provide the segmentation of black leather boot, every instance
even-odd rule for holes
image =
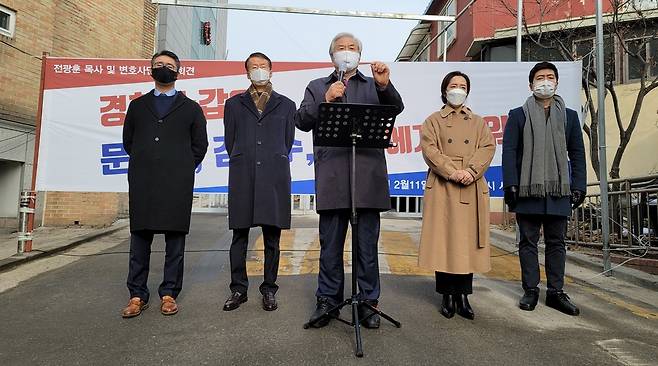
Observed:
[[[443,297],[441,309],[441,314],[448,319],[453,317],[455,314],[455,300],[453,295],[448,295],[444,294]]]
[[[455,295],[455,302],[456,312],[461,316],[468,319],[473,320],[475,315],[472,309],[468,300],[468,295],[464,294]]]

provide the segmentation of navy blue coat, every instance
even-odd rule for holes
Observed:
[[[523,131],[526,119],[522,106],[515,109],[510,110],[504,132],[502,157],[503,179],[504,188],[519,185],[520,176],[523,153]],[[566,144],[570,165],[570,181],[571,189],[586,192],[586,164],[582,130],[576,111],[567,108],[567,123],[565,127]],[[571,216],[571,210],[570,197],[562,197],[558,198],[547,196],[546,198],[524,197],[519,199],[515,209],[510,211],[522,214],[540,214],[562,216]]]
[[[225,130],[225,142],[229,158],[229,181],[228,194],[229,216],[229,229],[235,229],[266,225],[274,226],[285,229],[290,228],[291,214],[291,178],[289,156],[294,140],[295,127],[294,123],[295,103],[283,95],[273,92],[262,114],[260,116],[250,94],[246,91],[227,100],[225,104],[224,122]]]
[[[314,147],[315,185],[317,204],[317,211],[337,209],[351,208],[350,185],[351,148],[337,147]],[[391,208],[389,192],[389,183],[384,149],[358,148],[356,152],[356,161],[357,181],[355,198],[356,208],[367,208],[385,211]],[[361,72],[357,71],[356,75],[349,79],[346,91],[346,101],[350,103],[393,105],[398,106],[398,113],[402,112],[404,107],[401,97],[391,82],[382,91],[377,87],[373,78],[364,76]],[[319,105],[325,101],[325,95],[331,84],[337,80],[336,73],[311,81],[306,89],[304,98],[296,115],[296,127],[303,131],[310,131],[314,129],[318,121]]]

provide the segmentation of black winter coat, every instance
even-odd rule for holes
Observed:
[[[195,173],[195,169],[205,156],[208,145],[206,122],[202,109],[198,104],[181,93],[178,93],[172,107],[163,117],[159,117],[154,106],[154,94],[153,91],[130,102],[123,127],[123,147],[130,157],[128,173],[129,191],[130,231],[149,230],[160,232],[170,231],[189,232]]]

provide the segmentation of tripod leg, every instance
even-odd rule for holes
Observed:
[[[353,325],[355,330],[356,344],[356,350],[355,355],[358,357],[363,357],[363,349],[360,328],[360,323],[358,311],[358,302],[353,298],[352,305],[352,317]]]

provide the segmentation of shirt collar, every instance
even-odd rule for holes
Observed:
[[[175,96],[177,92],[175,88],[173,88],[165,93],[162,93],[158,90],[154,88],[154,95],[157,97],[161,95],[164,95],[170,97]]]
[[[446,104],[442,108],[441,107],[440,114],[442,118],[446,118],[448,116],[453,113],[458,113],[456,112],[458,111],[448,104]],[[472,118],[473,114],[469,107],[465,106],[463,106],[460,111],[459,113],[463,114],[467,114],[468,118]]]
[[[336,71],[334,71],[324,79],[325,84],[330,84],[338,80],[338,76]],[[353,79],[365,82],[366,81],[367,81],[365,76],[357,69],[356,74],[349,79]]]

